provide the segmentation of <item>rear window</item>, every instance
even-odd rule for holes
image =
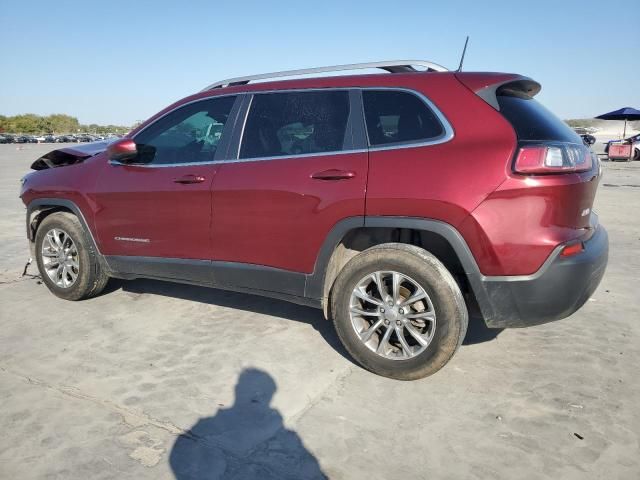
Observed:
[[[581,138],[565,123],[533,98],[525,95],[519,95],[515,94],[502,94],[497,96],[501,114],[510,122],[516,132],[518,139],[524,141],[545,141],[549,140],[582,144]]]

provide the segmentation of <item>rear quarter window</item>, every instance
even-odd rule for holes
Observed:
[[[514,129],[519,140],[524,141],[555,141],[575,143],[582,145],[582,140],[569,126],[533,98],[528,96],[515,93],[504,93],[497,96],[501,114],[509,121]]]
[[[434,113],[418,96],[408,92],[387,90],[363,90],[363,96],[364,110],[369,143],[371,147],[398,145],[423,142],[440,138],[445,134],[444,127]]]

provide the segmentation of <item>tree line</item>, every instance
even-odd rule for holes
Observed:
[[[84,124],[80,124],[77,118],[66,114],[54,114],[46,116],[42,116],[34,114],[20,114],[22,115],[8,116],[0,115],[0,133],[37,134],[56,134],[79,133],[94,133],[98,134],[117,133],[127,133],[131,128],[126,126],[112,125]]]

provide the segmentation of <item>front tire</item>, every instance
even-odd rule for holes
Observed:
[[[331,310],[335,328],[342,343],[355,360],[365,368],[379,375],[400,380],[413,380],[432,375],[447,363],[459,347],[466,333],[468,322],[468,313],[460,288],[449,271],[435,256],[418,247],[405,244],[390,243],[373,247],[362,252],[350,260],[341,271],[332,289]]]
[[[109,278],[101,267],[98,257],[92,243],[77,217],[67,212],[56,212],[47,216],[38,227],[35,238],[36,260],[43,281],[54,295],[67,300],[82,300],[98,295],[105,287]]]

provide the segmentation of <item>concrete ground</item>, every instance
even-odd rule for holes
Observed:
[[[18,196],[18,179],[26,172],[31,161],[52,147],[45,145],[0,145],[0,478],[128,479],[251,478],[420,479],[490,478],[495,479],[640,478],[640,306],[640,163],[603,163],[604,175],[595,206],[610,234],[610,264],[602,284],[584,308],[566,320],[527,329],[492,331],[473,323],[463,347],[443,370],[422,381],[400,382],[378,377],[356,366],[343,352],[330,326],[317,310],[252,296],[153,281],[113,281],[106,293],[90,301],[68,302],[55,298],[35,276],[19,277],[28,253],[24,232],[24,210]]]

